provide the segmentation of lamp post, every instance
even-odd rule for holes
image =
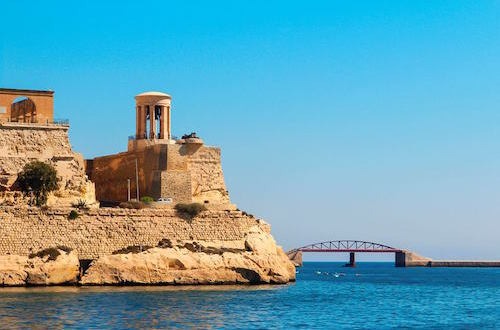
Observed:
[[[139,183],[138,166],[138,161],[136,157],[135,160],[135,165],[136,183],[136,197],[138,202],[140,200],[139,191]]]
[[[127,201],[130,201],[131,195],[131,190],[130,179],[127,179],[127,193],[128,193],[127,197]]]

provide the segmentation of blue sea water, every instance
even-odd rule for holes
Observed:
[[[147,328],[266,329],[328,329],[353,328],[357,329],[422,328],[477,329],[500,328],[500,268],[395,268],[392,263],[359,263],[357,269],[342,268],[340,263],[306,263],[299,271],[296,284],[276,286],[146,287],[63,287],[41,288],[0,288],[0,328],[76,328],[80,329],[97,328],[143,329]]]

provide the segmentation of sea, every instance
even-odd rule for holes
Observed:
[[[310,262],[298,269],[297,282],[288,285],[194,286],[54,287],[42,288],[0,288],[0,329],[7,329],[107,329],[347,329],[500,329],[500,268],[395,268],[393,263],[358,263],[356,268],[343,268],[342,263],[320,262]]]

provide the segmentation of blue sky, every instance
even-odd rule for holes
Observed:
[[[72,4],[64,1],[2,1],[2,28],[0,34],[0,87],[55,90],[55,117],[70,119],[72,146],[87,158],[126,150],[127,136],[135,133],[134,94],[156,89],[173,95],[172,127],[175,135],[196,131],[209,144],[222,146],[225,177],[233,201],[244,210],[265,218],[273,227],[274,236],[286,248],[332,239],[365,239],[411,249],[429,257],[500,259],[500,152],[500,1],[445,1],[216,1],[212,2],[190,1],[84,1]]]

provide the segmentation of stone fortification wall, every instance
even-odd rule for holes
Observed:
[[[206,211],[190,221],[179,217],[173,209],[145,209],[139,210],[104,208],[87,210],[76,219],[69,221],[68,216],[70,209],[59,209],[43,211],[37,208],[3,207],[0,210],[0,255],[27,255],[45,248],[61,245],[67,246],[76,250],[80,259],[94,259],[99,257],[130,246],[139,245],[156,246],[160,240],[165,239],[184,241],[204,241],[219,247],[244,248],[245,235],[250,231],[252,227],[259,226],[266,232],[270,233],[270,227],[263,221],[244,215],[238,211]]]
[[[130,178],[131,190],[131,198],[136,198],[135,163],[137,158],[138,170],[138,177],[140,196],[150,196],[156,199],[161,197],[172,198],[175,203],[206,202],[217,205],[229,205],[230,201],[225,185],[221,163],[221,153],[220,148],[186,144],[159,144],[112,155],[99,157],[87,162],[87,172],[96,186],[96,196],[99,201],[127,201],[127,183]]]
[[[95,203],[94,186],[87,178],[84,171],[84,163],[81,155],[72,151],[68,136],[68,127],[66,126],[4,123],[0,125],[0,191],[16,190],[15,183],[18,174],[26,163],[37,160],[51,163],[56,169],[60,180],[59,184],[60,189],[49,197],[48,204],[68,205],[79,199],[84,199],[90,204]]]
[[[184,144],[177,144],[173,145],[168,145],[167,154],[167,163],[166,170],[162,175],[162,196],[174,197],[174,200],[190,202],[198,202],[203,203],[207,201],[211,204],[229,204],[230,202],[224,179],[221,162],[221,152],[220,148],[207,146]],[[177,196],[182,199],[176,199]]]
[[[163,171],[161,174],[161,196],[167,196],[173,199],[174,203],[183,202],[191,202],[192,198],[191,189],[191,177],[187,171]]]
[[[225,204],[230,202],[228,193],[225,185],[221,163],[221,152],[220,148],[203,146],[189,158],[189,170],[191,177],[191,184],[193,199],[194,201],[202,203],[206,200],[222,204]]]
[[[91,162],[87,161],[87,171],[91,180],[95,183],[97,199],[101,201],[126,201],[128,197],[128,180],[130,180],[131,190],[131,198],[137,198],[136,193],[136,159],[137,161],[139,192],[139,197],[146,196],[151,196],[158,199],[160,193],[158,188],[160,184],[161,172],[165,167],[166,160],[164,147],[160,145],[134,152],[125,152],[112,155],[94,158]]]

